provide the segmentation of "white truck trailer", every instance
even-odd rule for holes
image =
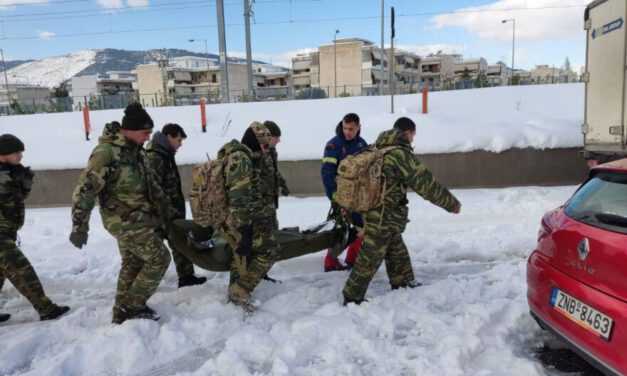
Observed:
[[[593,164],[597,161],[601,163],[627,156],[626,110],[627,102],[626,72],[627,66],[627,35],[625,22],[627,18],[627,0],[595,0],[588,5],[585,11],[585,28],[587,35],[585,80],[585,106],[584,123],[582,127],[584,138],[584,157]]]

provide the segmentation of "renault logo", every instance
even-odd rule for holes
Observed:
[[[585,261],[589,254],[590,250],[589,244],[589,240],[587,238],[583,238],[585,239],[581,240],[577,247],[579,259],[582,261]]]

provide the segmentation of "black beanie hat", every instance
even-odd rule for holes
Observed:
[[[416,124],[410,119],[406,117],[402,117],[398,119],[395,121],[393,128],[398,130],[401,131],[405,131],[409,130],[414,131],[416,130]]]
[[[25,150],[25,146],[21,140],[15,136],[11,134],[4,134],[0,136],[0,155],[7,155],[12,154],[17,152],[21,152]]]
[[[128,130],[140,130],[151,129],[155,126],[151,118],[141,105],[140,103],[130,103],[124,111],[125,114],[122,120],[121,128]]]
[[[281,135],[281,130],[279,126],[273,121],[266,121],[263,123],[270,132],[270,134],[274,137],[280,137]]]

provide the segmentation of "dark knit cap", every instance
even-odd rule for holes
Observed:
[[[12,154],[17,152],[21,152],[25,150],[25,146],[21,140],[15,136],[11,134],[4,134],[0,136],[0,155],[7,155]]]
[[[122,120],[122,124],[121,128],[128,130],[140,130],[151,129],[154,127],[154,123],[149,115],[139,103],[130,103],[124,111],[125,114]]]
[[[270,132],[270,134],[274,137],[280,137],[281,135],[281,130],[279,126],[273,121],[266,121],[263,123]]]
[[[398,130],[401,131],[408,131],[406,130],[415,131],[416,129],[416,124],[410,119],[406,117],[402,117],[398,119],[395,121],[393,128]]]

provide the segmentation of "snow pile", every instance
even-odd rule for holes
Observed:
[[[47,58],[22,64],[7,71],[9,81],[13,83],[25,83],[48,87],[52,88],[71,78],[93,64],[94,64],[97,52],[96,50],[83,50],[65,55]]]
[[[418,126],[415,148],[417,153],[442,153],[481,150],[499,152],[512,148],[535,148],[540,149],[582,146],[580,127],[583,120],[584,84],[506,87],[472,90],[437,92],[430,94],[429,114],[421,114],[421,95],[404,95],[396,98],[396,114],[389,114],[389,99],[385,97],[362,97],[314,100],[210,105],[206,107],[208,123],[208,133],[201,133],[199,106],[148,108],[158,129],[165,123],[174,122],[181,124],[189,136],[177,157],[179,163],[196,163],[205,159],[207,154],[213,157],[224,143],[234,138],[239,139],[251,121],[272,119],[281,126],[283,133],[278,156],[283,160],[308,160],[321,158],[325,144],[334,134],[337,123],[348,112],[357,112],[362,120],[362,136],[369,142],[373,142],[381,131],[389,129],[398,117],[407,116],[415,120]],[[27,149],[25,162],[38,169],[83,168],[106,122],[122,119],[123,109],[118,110],[97,111],[91,112],[92,142],[84,142],[83,117],[81,112],[4,117],[0,117],[0,131],[14,133],[25,141]]]
[[[341,291],[348,273],[322,273],[323,252],[276,264],[270,275],[283,281],[282,285],[262,282],[254,294],[260,309],[251,317],[245,319],[239,309],[226,302],[227,273],[197,272],[210,278],[206,285],[176,290],[176,274],[172,265],[150,304],[162,314],[161,322],[131,321],[119,327],[109,324],[119,262],[115,241],[102,229],[98,215],[93,216],[89,243],[84,251],[74,250],[66,239],[71,227],[69,208],[28,210],[26,227],[21,234],[23,247],[54,300],[74,307],[70,314],[55,322],[35,323],[36,314],[14,288],[6,285],[0,296],[0,312],[14,313],[12,320],[0,326],[0,374],[7,375],[247,375],[514,375],[529,376],[546,374],[530,355],[538,340],[540,331],[528,314],[525,293],[525,259],[533,248],[541,214],[565,202],[575,188],[516,188],[497,190],[455,190],[463,205],[461,216],[453,216],[410,194],[411,221],[405,234],[416,276],[426,285],[418,289],[390,291],[383,265],[366,295],[371,302],[360,306],[341,307]],[[285,199],[281,201],[279,217],[282,226],[307,225],[324,219],[329,205],[325,198]]]

